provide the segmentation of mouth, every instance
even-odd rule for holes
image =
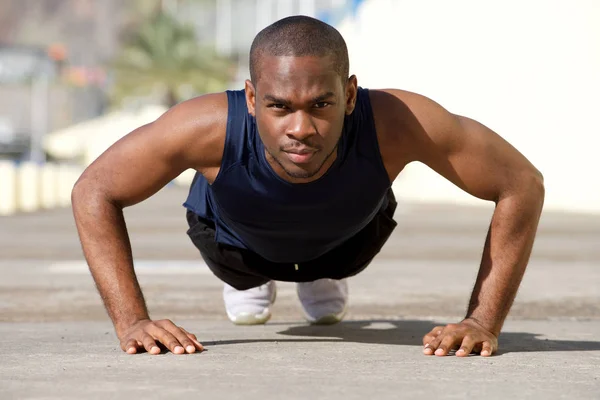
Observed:
[[[284,151],[288,158],[295,164],[304,164],[310,162],[314,156],[318,151],[314,149],[310,149],[306,148],[307,149],[296,149]]]

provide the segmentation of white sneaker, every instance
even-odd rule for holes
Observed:
[[[228,317],[235,325],[249,325],[264,324],[270,319],[271,315],[270,307],[275,302],[276,294],[276,286],[274,280],[257,287],[246,290],[238,290],[227,284],[224,285],[223,296]]]
[[[306,318],[311,324],[322,325],[334,324],[340,322],[345,315],[348,298],[348,288],[347,279],[338,280],[328,279],[320,279],[312,282],[307,282],[297,283],[297,292]]]

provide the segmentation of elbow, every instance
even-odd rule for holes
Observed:
[[[544,178],[542,174],[539,170],[535,169],[533,174],[534,176],[532,179],[533,190],[538,193],[541,197],[543,199],[545,195],[545,193]]]
[[[85,201],[86,196],[90,194],[91,190],[89,182],[85,177],[85,172],[76,182],[73,187],[71,191],[71,203],[73,207]]]
[[[520,186],[521,187],[521,191],[525,196],[533,201],[543,205],[544,200],[545,196],[545,191],[544,178],[541,172],[534,168],[533,170],[525,175]]]
[[[544,179],[543,175],[541,172],[541,171],[534,167],[532,171],[532,173],[537,180],[538,180],[542,187],[543,187]]]
[[[496,203],[506,199],[519,199],[519,202],[534,203],[541,205],[543,205],[545,194],[544,178],[540,171],[534,168],[530,169],[531,170],[524,171],[511,179],[506,188],[506,189],[501,192]]]
[[[497,206],[502,204],[520,209],[525,209],[540,213],[543,208],[545,197],[545,193],[544,178],[540,171],[534,168],[531,168],[514,175],[509,179],[505,188],[500,193],[495,202]]]
[[[79,201],[83,195],[85,191],[82,188],[82,181],[81,176],[74,185],[71,191],[71,202],[72,206],[75,206]]]
[[[96,180],[89,178],[85,172],[77,181],[74,185],[71,191],[71,202],[73,209],[92,204],[98,204],[99,201],[106,200],[106,195]]]

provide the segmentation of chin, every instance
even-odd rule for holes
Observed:
[[[318,170],[314,171],[310,170],[309,171],[298,168],[292,168],[294,169],[286,168],[285,170],[286,174],[293,178],[302,179],[306,179],[310,178],[314,176],[319,172]]]
[[[307,179],[313,177],[319,173],[320,169],[314,166],[305,166],[308,168],[302,168],[294,164],[290,165],[287,165],[283,168],[287,175],[293,178],[302,179]]]

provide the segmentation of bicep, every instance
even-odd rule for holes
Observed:
[[[176,159],[179,151],[173,142],[166,139],[155,121],[133,131],[115,143],[95,160],[85,171],[80,180],[86,186],[88,190],[99,191],[107,198],[125,207],[140,202],[155,193],[184,170],[184,165]]]
[[[177,105],[152,123],[142,126],[128,134],[115,143],[94,161],[86,170],[78,183],[90,190],[101,193],[104,197],[124,207],[141,202],[155,193],[188,168],[199,169],[212,162],[210,148],[215,135],[214,131],[220,121],[214,121],[215,113],[204,119],[198,107],[202,102],[191,103]]]
[[[499,135],[481,123],[466,117],[452,115],[448,117],[453,119],[453,129],[429,134],[430,137],[439,136],[432,143],[435,149],[426,149],[424,159],[437,168],[438,172],[470,194],[485,200],[498,201],[501,195],[508,193],[512,190],[519,190],[516,186],[521,180],[521,174],[531,172],[534,168],[518,151]]]
[[[541,175],[521,153],[494,131],[473,119],[453,114],[426,97],[410,93],[400,95],[414,120],[410,125],[410,146],[414,161],[420,161],[468,193],[482,199],[496,201],[501,197],[522,189],[522,186]]]

